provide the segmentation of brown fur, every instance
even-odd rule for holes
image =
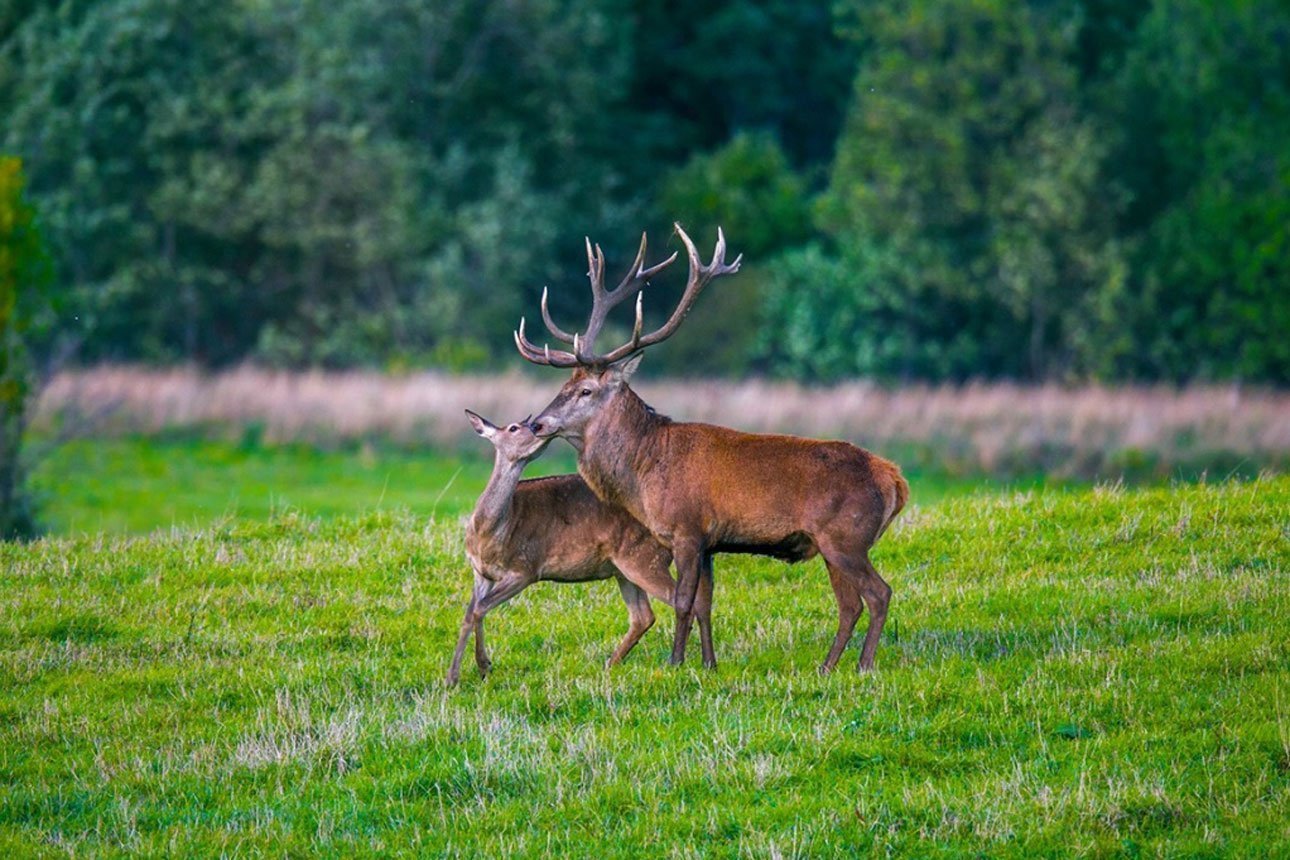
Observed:
[[[509,432],[487,425],[499,452],[493,475],[466,528],[466,551],[476,578],[447,679],[449,686],[458,682],[461,662],[470,634],[474,632],[476,662],[482,675],[492,667],[484,646],[483,619],[488,612],[538,581],[578,582],[615,578],[629,613],[630,628],[608,661],[610,667],[624,658],[655,621],[648,597],[672,603],[675,585],[669,571],[672,556],[643,526],[620,508],[602,503],[578,475],[565,475],[514,482],[529,457],[541,451],[508,452],[506,446],[523,444],[523,436],[534,439],[527,427],[512,424]],[[698,598],[701,632],[710,637],[706,607],[709,597],[706,593]]]
[[[823,554],[839,607],[839,631],[822,670],[834,668],[866,603],[871,615],[860,660],[861,669],[872,666],[891,591],[868,560],[868,551],[908,501],[908,485],[895,464],[849,443],[746,433],[714,425],[676,422],[651,410],[625,383],[635,364],[623,368],[579,368],[532,426],[540,434],[564,434],[579,451],[579,472],[600,498],[624,508],[674,553],[678,574],[676,602],[678,621],[672,661],[681,662],[698,584],[710,576],[711,555],[720,552],[755,552],[795,561]]]

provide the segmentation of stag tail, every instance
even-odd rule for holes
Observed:
[[[882,535],[907,504],[910,490],[908,483],[898,466],[882,458],[874,457],[874,465],[875,477],[880,488],[885,502],[884,520],[874,541]]]

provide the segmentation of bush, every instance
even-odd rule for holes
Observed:
[[[34,502],[26,486],[22,447],[28,407],[34,387],[32,349],[48,326],[47,306],[50,269],[33,210],[24,198],[24,178],[20,159],[0,155],[0,539],[28,537],[38,532]]]

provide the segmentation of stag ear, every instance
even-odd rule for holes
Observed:
[[[607,381],[613,384],[626,384],[637,370],[643,358],[644,353],[638,352],[621,361],[611,365],[607,372]]]
[[[465,412],[476,433],[481,436],[487,439],[491,439],[499,429],[486,419],[470,410],[468,408]]]

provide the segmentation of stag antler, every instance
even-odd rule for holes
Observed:
[[[704,266],[691,239],[678,223],[673,226],[686,248],[689,260],[689,276],[683,296],[667,322],[660,329],[642,336],[643,314],[641,291],[651,277],[675,261],[678,253],[649,268],[643,267],[648,243],[644,234],[635,260],[627,275],[613,291],[606,291],[604,287],[605,258],[600,246],[586,241],[593,306],[584,334],[569,334],[558,327],[549,314],[546,288],[541,303],[543,319],[550,333],[557,339],[574,347],[572,351],[538,348],[525,338],[523,317],[515,334],[517,348],[523,357],[533,363],[565,368],[574,366],[603,367],[668,338],[676,331],[701,291],[714,277],[739,271],[742,255],[727,265],[724,259],[726,244],[723,232],[718,227],[718,238],[712,261]],[[610,310],[633,294],[637,296],[635,321],[631,340],[603,355],[594,353],[592,348]]]

